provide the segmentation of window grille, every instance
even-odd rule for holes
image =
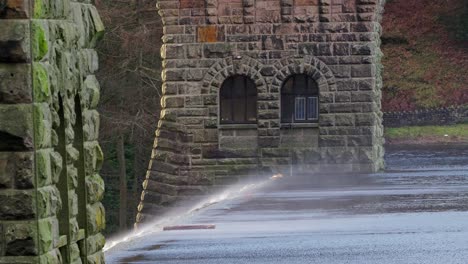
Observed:
[[[319,118],[319,92],[318,85],[312,77],[305,74],[297,74],[289,77],[283,84],[281,91],[281,119],[282,123],[317,123]]]

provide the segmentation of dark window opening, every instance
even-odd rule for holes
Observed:
[[[282,123],[317,123],[319,118],[319,92],[318,85],[312,77],[305,74],[298,74],[289,77],[284,83],[281,90],[281,109]]]
[[[227,78],[222,85],[220,92],[220,124],[255,124],[257,121],[257,91],[255,83],[249,78],[245,76],[238,75]]]

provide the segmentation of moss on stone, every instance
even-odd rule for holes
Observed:
[[[104,154],[102,150],[102,149],[99,144],[96,144],[95,149],[96,165],[96,169],[98,172],[101,168],[103,164],[104,158]]]
[[[58,183],[59,179],[63,166],[62,161],[63,163],[60,153],[54,151],[50,153],[51,157],[50,156],[51,162],[51,167],[52,179],[54,184]]]
[[[36,18],[40,18],[44,17],[45,13],[46,13],[46,9],[44,4],[44,0],[34,0],[34,7],[33,17]]]
[[[92,38],[90,40],[90,45],[91,47],[95,47],[98,42],[102,39],[104,35],[105,29],[104,25],[100,17],[96,8],[97,7],[91,6],[89,10],[92,21],[93,22],[94,30]]]
[[[33,50],[34,60],[38,61],[44,58],[44,56],[48,53],[48,49],[49,49],[46,31],[42,25],[36,21],[35,20],[32,24],[32,32],[33,36],[32,40]]]
[[[40,187],[48,185],[52,183],[52,175],[51,168],[50,155],[50,151],[48,150],[40,150],[36,152],[36,167],[38,183],[38,187]]]
[[[98,233],[104,229],[105,227],[105,213],[103,205],[100,203],[96,203],[92,205],[88,205],[87,210],[88,233],[94,234]]]
[[[52,132],[51,121],[51,117],[50,110],[47,104],[43,103],[44,104],[34,104],[34,124],[35,146],[38,148],[43,148],[51,146],[51,136]]]
[[[98,233],[98,234],[89,237],[86,241],[88,252],[88,254],[92,255],[93,254],[99,251],[105,246],[105,242],[106,242],[105,238],[102,234]]]
[[[86,182],[87,191],[88,197],[88,202],[92,203],[101,201],[103,197],[105,188],[103,179],[97,174],[95,174],[92,176],[87,177]]]
[[[40,63],[34,63],[33,66],[33,84],[34,96],[35,102],[48,102],[51,96],[50,87],[49,77],[47,71],[44,66]]]
[[[58,249],[56,249],[51,251],[50,251],[40,256],[40,263],[54,264],[58,264],[62,263],[60,253]]]
[[[43,220],[39,220],[38,226],[39,236],[39,248],[41,252],[47,252],[51,250],[52,250],[53,244],[53,223],[51,219],[41,219]]]

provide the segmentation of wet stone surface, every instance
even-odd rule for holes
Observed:
[[[449,146],[395,147],[387,148],[387,172],[369,175],[309,175],[302,177],[284,178],[263,189],[206,208],[191,218],[182,220],[176,224],[216,224],[216,230],[179,231],[149,234],[139,239],[118,245],[106,253],[108,263],[314,263],[466,263],[468,256],[468,145]]]

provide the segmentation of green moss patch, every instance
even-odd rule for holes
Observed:
[[[48,42],[46,34],[46,30],[44,28],[41,24],[37,22],[33,22],[32,24],[33,42],[33,48],[34,58],[37,62],[38,61],[44,58],[44,57],[48,52],[49,47],[48,46]]]
[[[50,97],[51,93],[50,92],[50,86],[49,79],[47,71],[43,65],[39,63],[35,63],[33,66],[33,82],[34,92],[35,102],[47,102]]]

